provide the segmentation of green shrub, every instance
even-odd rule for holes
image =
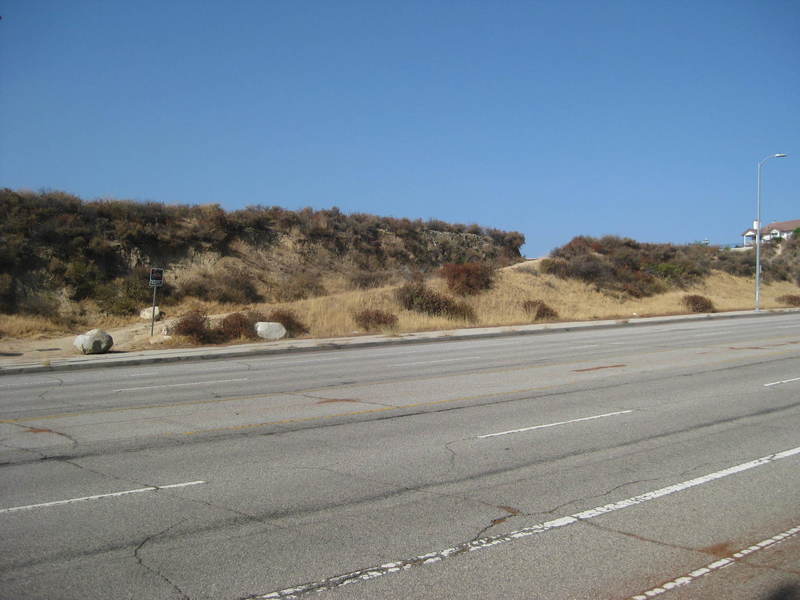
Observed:
[[[434,316],[441,316],[454,319],[475,320],[474,310],[467,304],[442,295],[427,287],[422,282],[410,282],[399,288],[396,293],[396,297],[401,306],[406,309]]]
[[[558,318],[557,312],[544,302],[540,300],[527,300],[522,303],[523,310],[535,321],[546,320],[552,320]]]
[[[310,333],[309,329],[298,317],[294,312],[288,309],[276,309],[270,312],[266,320],[272,322],[277,322],[282,324],[286,330],[289,337],[296,337]]]
[[[94,298],[100,310],[107,314],[122,316],[133,315],[145,308],[152,305],[153,288],[149,287],[149,270],[140,267],[127,276],[118,278],[112,282],[98,285],[94,294]],[[161,304],[170,295],[172,288],[168,284],[158,289],[158,303]]]
[[[439,274],[446,282],[450,291],[459,295],[473,295],[492,288],[494,277],[494,272],[493,268],[486,264],[475,262],[466,262],[468,263],[458,264],[450,263],[445,265],[440,269]]]
[[[699,295],[687,295],[682,298],[682,303],[690,312],[697,313],[707,313],[714,312],[715,309],[712,301],[706,297]]]
[[[388,312],[376,309],[366,309],[353,314],[354,320],[359,327],[367,331],[372,331],[386,329],[393,329],[397,326],[398,320],[397,316]]]
[[[543,272],[562,278],[578,279],[594,286],[599,291],[621,292],[632,297],[645,297],[664,292],[670,288],[683,288],[697,282],[710,273],[713,264],[717,257],[725,255],[720,249],[698,244],[675,246],[671,244],[648,244],[614,236],[606,236],[600,239],[583,236],[578,236],[564,246],[553,251],[550,259],[543,260],[541,267]],[[725,256],[724,260],[728,260],[732,263],[737,259]]]

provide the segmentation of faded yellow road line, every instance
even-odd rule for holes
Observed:
[[[400,405],[384,406],[378,408],[325,415],[291,418],[274,421],[246,424],[182,432],[183,435],[193,435],[225,431],[234,431],[276,425],[306,422],[316,420],[325,420],[342,417],[355,416],[367,414],[421,407],[456,402],[494,398],[498,398],[519,394],[558,388],[572,383],[568,382],[563,384],[551,386],[541,386],[503,392],[459,397],[455,398],[420,402]]]
[[[323,392],[335,389],[345,389],[361,388],[399,383],[415,383],[459,377],[469,374],[496,374],[520,372],[548,368],[573,366],[593,362],[584,360],[482,370],[429,376],[417,378],[399,378],[370,382],[342,385],[332,385],[293,391],[274,392],[212,399],[110,408],[36,416],[0,420],[0,423],[14,424],[102,414],[192,406],[199,406],[251,400],[267,399],[282,396],[300,396]],[[505,395],[552,388],[548,386],[485,395],[433,401],[397,406],[391,406],[326,416],[312,417],[304,417],[236,426],[233,429],[244,429],[276,424],[281,424],[341,416],[350,416],[418,406],[492,397],[501,397]],[[758,353],[757,358],[763,358],[797,353],[796,349],[765,353]],[[735,358],[712,361],[708,365],[716,365],[742,361],[748,357],[740,355]],[[637,358],[652,355],[679,351],[675,349],[661,349],[646,353],[637,353]],[[232,429],[227,428],[209,429],[184,433],[191,435],[206,431],[218,431]],[[294,404],[283,404],[279,406],[270,407],[271,410],[298,405]],[[569,385],[578,381],[568,381],[561,385]]]

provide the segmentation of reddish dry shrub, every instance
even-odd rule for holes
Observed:
[[[775,299],[781,303],[789,306],[800,307],[800,295],[790,294],[786,294]]]
[[[239,312],[232,313],[223,318],[220,324],[220,328],[221,336],[226,340],[243,339],[253,339],[258,338],[254,327],[255,322],[248,314]]]
[[[294,312],[288,309],[276,309],[271,312],[266,320],[272,322],[277,322],[282,324],[286,330],[289,337],[296,337],[310,333],[309,329],[298,317]]]
[[[552,320],[558,318],[557,312],[544,302],[540,300],[527,300],[522,303],[523,310],[535,321],[544,320]]]
[[[205,313],[198,311],[193,311],[180,318],[172,329],[173,334],[187,337],[197,343],[209,343],[215,341],[214,331],[209,326],[208,318]]]
[[[434,316],[442,316],[455,319],[475,320],[475,313],[469,305],[440,294],[426,287],[423,283],[414,281],[406,284],[397,290],[396,297],[401,306],[406,309]]]
[[[461,264],[456,264],[452,263],[444,265],[440,270],[439,274],[446,282],[451,292],[461,295],[472,295],[477,294],[492,287],[494,278],[494,270],[488,265],[476,262],[469,262]]]
[[[392,329],[396,327],[398,322],[397,316],[388,312],[376,309],[366,309],[353,314],[354,320],[359,327],[365,330],[370,331],[385,329]]]
[[[715,309],[712,301],[706,297],[699,295],[687,295],[682,298],[682,303],[690,312],[697,313],[707,313],[714,312]]]

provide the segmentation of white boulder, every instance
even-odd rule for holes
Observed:
[[[104,331],[99,329],[93,329],[84,334],[76,336],[73,344],[76,349],[84,354],[100,354],[108,352],[113,345],[113,337]]]
[[[140,318],[149,321],[153,321],[153,313],[155,313],[155,320],[157,321],[161,319],[163,315],[158,306],[154,307],[150,307],[143,309],[140,313]]]
[[[286,329],[281,323],[275,322],[256,322],[255,327],[256,333],[260,338],[268,340],[276,340],[281,339],[286,336]]]

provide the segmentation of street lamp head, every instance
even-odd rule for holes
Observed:
[[[779,154],[774,154],[773,157],[778,158],[788,157],[787,156],[789,155],[782,153],[777,153]]]

